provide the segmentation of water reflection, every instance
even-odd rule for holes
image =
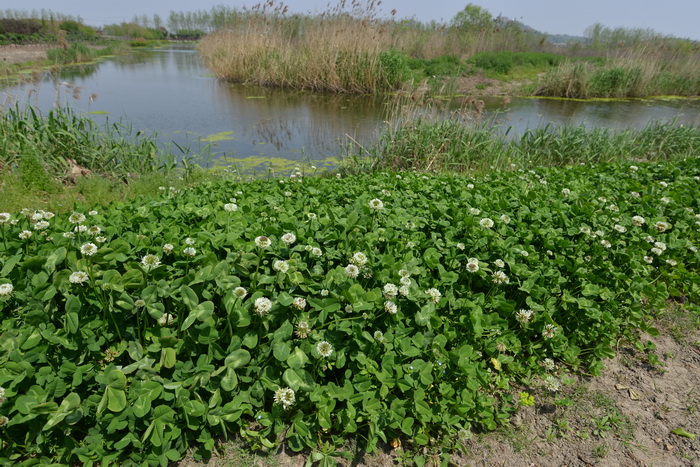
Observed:
[[[333,95],[235,85],[216,80],[201,63],[195,49],[174,46],[166,50],[136,50],[130,54],[79,66],[61,68],[60,72],[37,74],[36,81],[0,89],[0,103],[27,102],[46,112],[56,105],[64,105],[89,114],[98,121],[123,119],[137,130],[157,133],[161,141],[189,146],[197,152],[208,144],[217,157],[239,159],[251,157],[322,160],[340,154],[342,145],[354,140],[365,146],[375,141],[387,117],[387,111],[395,106],[391,97]],[[691,125],[700,125],[700,100],[586,102],[565,100],[514,98],[504,107],[503,97],[477,99],[463,98],[447,103],[447,111],[455,111],[468,104],[473,108],[483,108],[475,123],[488,122],[513,135],[537,126],[566,124],[611,127],[642,127],[656,120],[672,120]]]

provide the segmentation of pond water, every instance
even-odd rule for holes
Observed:
[[[105,59],[95,63],[63,68],[55,73],[45,72],[33,80],[17,85],[0,85],[0,106],[29,103],[45,112],[57,105],[68,106],[91,115],[96,121],[126,122],[135,130],[156,133],[160,141],[176,143],[198,153],[208,145],[214,162],[227,163],[232,160],[260,163],[283,160],[293,164],[297,161],[312,161],[317,165],[331,165],[342,152],[342,145],[355,141],[364,145],[371,144],[385,125],[392,99],[388,96],[351,96],[280,90],[231,84],[215,79],[200,61],[197,52],[190,46],[174,46],[167,49],[138,50],[128,55]],[[609,127],[642,127],[652,122],[673,120],[690,125],[700,125],[700,100],[633,100],[609,102],[514,98],[505,106],[502,98],[484,98],[485,109],[480,118],[516,134],[534,126],[566,124]],[[459,98],[450,104],[455,109],[464,104],[465,98]]]

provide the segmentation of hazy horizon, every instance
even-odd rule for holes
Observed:
[[[586,28],[596,23],[612,28],[617,27],[651,29],[663,35],[700,40],[700,29],[697,25],[697,20],[700,16],[700,1],[682,0],[667,0],[661,8],[659,2],[650,0],[590,0],[586,2],[576,2],[565,0],[479,0],[471,2],[485,8],[494,16],[501,15],[521,22],[543,33],[582,36]],[[184,11],[207,10],[224,3],[219,0],[201,0],[195,3],[183,0],[152,0],[148,2],[132,0],[123,0],[118,3],[100,4],[91,0],[74,0],[63,2],[58,6],[54,0],[4,0],[0,10],[23,10],[28,11],[45,9],[82,18],[87,25],[98,26],[130,21],[135,16],[152,16],[157,13],[165,22],[170,11]],[[391,11],[395,9],[397,18],[412,18],[424,22],[448,22],[470,2],[456,1],[428,2],[421,0],[383,0],[380,9],[384,16],[389,16]],[[313,13],[327,10],[329,4],[337,4],[326,0],[289,0],[283,3],[294,13]],[[235,8],[250,7],[258,3],[235,0],[224,5]]]

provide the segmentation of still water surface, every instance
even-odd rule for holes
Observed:
[[[59,73],[46,73],[35,82],[0,88],[0,104],[29,103],[45,112],[57,105],[69,106],[80,112],[89,113],[96,121],[127,122],[133,129],[156,134],[161,142],[173,142],[199,153],[208,143],[215,158],[222,162],[232,159],[258,158],[262,161],[280,158],[296,161],[304,159],[332,165],[332,158],[341,155],[341,146],[354,140],[366,146],[376,140],[388,117],[389,97],[332,95],[235,85],[223,82],[210,75],[193,48],[175,46],[167,49],[141,50],[125,56],[110,58],[94,64],[63,68]],[[520,98],[513,98],[507,106],[502,107],[502,98],[485,98],[486,110],[481,118],[495,123],[504,130],[511,127],[510,134],[518,134],[530,128],[548,124],[558,125],[566,123],[587,126],[640,128],[652,122],[674,120],[687,125],[700,125],[700,100],[636,100],[609,102],[589,102]],[[460,98],[453,105],[459,108]]]

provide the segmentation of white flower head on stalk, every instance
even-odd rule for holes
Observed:
[[[677,261],[673,259],[668,259],[667,258],[666,263],[673,267],[677,266]]]
[[[192,247],[188,247],[183,250],[183,254],[189,257],[194,257],[196,254],[196,249]]]
[[[509,283],[509,279],[506,274],[502,271],[497,271],[492,274],[492,279],[494,283],[499,284]]]
[[[160,265],[160,259],[157,255],[149,254],[144,256],[143,257],[141,262],[145,269],[148,270],[154,269]]]
[[[260,297],[255,300],[254,305],[254,310],[258,315],[263,316],[269,313],[272,307],[272,303],[271,300],[265,297]]]
[[[410,287],[411,283],[412,285],[412,279],[409,277],[411,276],[402,276],[399,281],[402,287],[403,286]]]
[[[137,308],[143,308],[146,304],[146,302],[142,299],[138,299],[134,301],[134,306]]]
[[[295,297],[292,303],[292,307],[298,310],[303,310],[305,309],[307,305],[307,301],[302,297]]]
[[[255,238],[255,244],[260,248],[269,248],[272,244],[272,243],[271,239],[265,236],[259,236]]]
[[[363,253],[361,252],[358,252],[354,253],[350,260],[351,263],[356,265],[359,267],[364,267],[366,264],[368,260],[367,256]]]
[[[185,244],[190,246],[195,245],[196,241],[194,238],[188,237],[184,240],[184,242]]]
[[[311,212],[308,213],[307,214],[307,218],[310,220],[314,220],[318,217],[317,216],[315,213]]]
[[[167,254],[171,254],[175,246],[169,243],[167,243],[163,245],[162,249],[164,254],[169,255]]]
[[[75,236],[76,235],[72,232],[65,232],[61,235],[65,238],[74,238]]]
[[[553,324],[545,324],[542,334],[544,338],[550,339],[554,337],[557,329]]]
[[[482,218],[479,222],[482,227],[491,229],[494,225],[494,223],[492,219],[488,218]]]
[[[69,277],[69,282],[75,284],[82,284],[90,279],[87,273],[83,271],[77,271],[72,273]]]
[[[88,234],[92,235],[90,236],[95,236],[100,234],[101,232],[101,228],[95,224],[88,229]]]
[[[654,262],[654,258],[650,256],[644,256],[644,261],[649,264],[652,264]]]
[[[13,293],[14,288],[12,284],[10,283],[3,283],[5,284],[0,284],[0,297],[3,296],[8,296]]]
[[[615,230],[621,233],[625,233],[627,230],[627,228],[621,225],[617,224],[614,226],[614,230]]]
[[[638,170],[638,167],[634,165],[632,165],[629,167],[630,171],[635,172],[639,171]]]
[[[425,293],[430,296],[431,301],[435,302],[433,303],[438,303],[441,297],[441,293],[438,289],[434,288],[431,288],[427,290],[426,289]]]
[[[95,254],[97,252],[98,248],[95,244],[91,243],[84,243],[80,248],[81,253],[86,256],[91,256]]]
[[[282,241],[287,245],[291,245],[296,242],[296,235],[292,233],[285,233],[281,238]]]
[[[390,299],[395,298],[398,293],[398,289],[396,285],[389,283],[383,287],[383,294],[385,298]]]
[[[654,226],[656,230],[660,232],[664,232],[668,230],[672,227],[669,223],[662,221],[657,221]]]
[[[311,254],[314,256],[318,257],[322,256],[323,253],[321,249],[317,247],[313,247],[311,250]]]
[[[234,212],[238,210],[238,206],[234,203],[226,203],[228,204],[224,204],[224,210],[227,212]]]
[[[460,250],[464,250],[466,248],[465,244],[460,242],[456,244],[456,248]]]
[[[570,189],[566,188],[563,188],[561,191],[562,195],[566,197],[570,196],[571,192]]]
[[[281,405],[284,410],[288,410],[294,405],[295,401],[295,393],[293,389],[287,387],[285,388],[280,388],[275,391],[274,398],[274,402],[279,405]]]
[[[398,290],[399,294],[405,297],[409,296],[410,292],[410,287],[408,286],[400,286]]]
[[[396,314],[398,310],[396,304],[392,301],[385,301],[384,306],[385,311],[391,314]]]
[[[87,232],[88,228],[87,226],[80,224],[81,225],[77,225],[74,229],[75,232],[82,233]]]
[[[380,200],[375,198],[375,199],[370,200],[369,205],[370,209],[372,209],[376,211],[382,210],[384,207],[384,203]]]
[[[37,230],[43,230],[47,229],[50,225],[51,224],[47,221],[42,221],[44,220],[40,221],[39,221],[34,224],[34,229]]]
[[[470,272],[474,273],[479,271],[479,267],[478,260],[477,258],[469,258],[466,267],[467,271]]]
[[[24,239],[24,240],[28,239],[32,236],[32,232],[27,230],[21,231],[18,235],[20,239]]]
[[[239,286],[235,288],[234,287],[233,293],[238,299],[242,300],[246,297],[247,293],[246,289],[240,286]]]
[[[85,215],[84,215],[80,213],[73,212],[69,217],[69,222],[70,222],[74,224],[79,224],[83,223],[86,219]]]
[[[384,336],[382,331],[377,330],[377,331],[374,332],[373,337],[377,342],[383,342],[384,340]]]
[[[510,223],[511,219],[508,215],[507,215],[504,214],[499,217],[500,221],[506,224]]]
[[[300,320],[296,325],[295,335],[300,339],[304,339],[308,337],[311,331],[310,325],[309,325],[308,321],[304,320]]]
[[[503,268],[505,265],[504,261],[501,259],[497,259],[494,261],[494,265],[500,268]]]
[[[515,316],[517,321],[523,324],[524,324],[528,323],[531,319],[534,313],[534,311],[529,309],[520,309],[520,310],[516,312]]]
[[[0,224],[4,224],[9,223],[11,219],[11,215],[8,213],[0,213]]]
[[[556,378],[550,375],[544,378],[544,384],[547,390],[551,391],[552,392],[556,392],[559,390],[560,386],[560,381]]]
[[[289,265],[287,261],[283,260],[275,260],[273,264],[273,269],[277,271],[282,273],[286,273],[289,269]]]
[[[333,347],[329,342],[325,341],[322,341],[317,344],[316,349],[321,357],[326,358],[330,357],[333,351]]]
[[[634,226],[641,226],[646,223],[646,221],[644,217],[640,216],[633,216],[631,220],[631,221]]]
[[[348,277],[353,279],[358,277],[359,273],[360,272],[358,267],[354,264],[350,264],[345,267],[345,272]]]
[[[604,248],[608,249],[611,248],[612,244],[607,240],[603,239],[605,240],[601,240],[601,244]]]
[[[106,237],[102,236],[97,236],[96,238],[95,236],[95,241],[99,243],[103,243],[107,241]]]
[[[469,212],[473,215],[479,215],[481,212],[481,210],[477,208],[470,208]]]
[[[175,320],[175,318],[172,314],[166,313],[158,319],[158,324],[161,326],[168,326],[173,324]]]

